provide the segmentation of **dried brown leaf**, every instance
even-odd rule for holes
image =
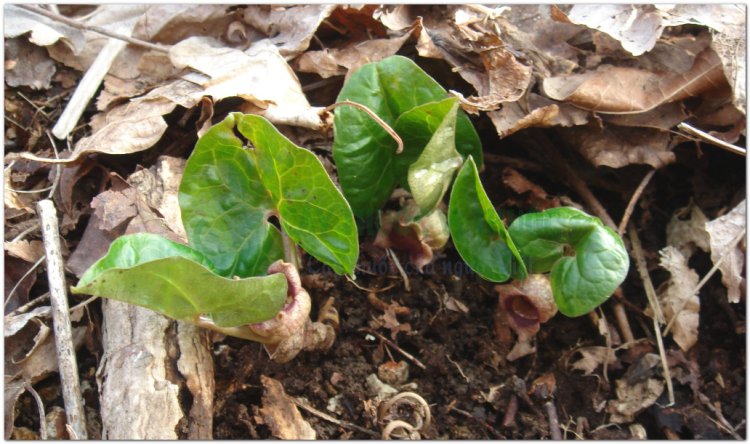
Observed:
[[[39,46],[48,46],[53,44],[62,39],[66,45],[72,48],[74,52],[80,51],[85,46],[85,38],[82,31],[53,20],[22,9],[14,5],[9,4],[4,7],[4,36],[7,38],[13,38],[30,32],[29,41]]]
[[[730,303],[739,303],[743,295],[742,288],[745,279],[742,275],[744,270],[745,260],[744,241],[732,247],[731,242],[738,236],[746,231],[746,201],[745,199],[730,212],[707,223],[706,228],[710,238],[711,256],[712,261],[716,264],[723,255],[728,255],[719,266],[722,276],[722,282],[728,291],[727,297]]]
[[[576,353],[580,353],[581,358],[571,364],[572,369],[577,370],[582,370],[585,375],[591,375],[598,367],[603,366],[606,362],[608,366],[614,364],[618,361],[611,348],[600,346],[590,346],[588,347],[582,347],[575,350]]]
[[[619,127],[612,125],[600,129],[590,126],[584,127],[567,128],[560,130],[562,135],[587,159],[596,166],[608,166],[614,168],[620,168],[632,164],[648,164],[657,169],[675,161],[674,153],[669,150],[670,135],[666,132],[647,128],[635,128]]]
[[[515,192],[522,195],[527,193],[526,200],[530,206],[539,210],[543,210],[560,206],[560,201],[556,196],[551,196],[542,188],[538,185],[533,183],[520,173],[513,168],[507,167],[502,170],[502,180],[505,185],[509,187]]]
[[[692,200],[689,205],[675,210],[667,226],[666,234],[667,238],[667,245],[677,248],[684,257],[690,258],[697,247],[706,252],[710,250],[709,236],[706,230],[706,224],[709,220],[702,211]]]
[[[543,82],[544,93],[550,98],[571,103],[582,108],[602,113],[623,114],[648,112],[660,105],[699,95],[708,91],[720,89],[726,86],[726,79],[723,73],[720,60],[713,50],[707,49],[696,56],[695,61],[691,68],[683,73],[657,73],[635,68],[606,65],[600,65],[596,70],[574,75],[545,78]]]
[[[282,384],[279,381],[261,374],[261,383],[264,388],[262,400],[263,405],[260,410],[264,422],[270,429],[273,436],[279,439],[286,440],[312,440],[316,438],[316,434],[314,430],[307,421],[303,418],[295,404],[284,391]]]
[[[36,240],[28,241],[23,239],[15,241],[4,242],[4,246],[6,253],[30,263],[35,263],[45,254],[43,242]]]
[[[734,104],[742,113],[746,113],[746,15],[747,17],[746,6],[738,4],[665,4],[656,6],[661,12],[665,21],[672,26],[690,23],[700,24],[711,28],[712,41],[711,46],[718,55],[722,62],[723,70],[734,93]]]
[[[152,4],[140,18],[133,31],[133,37],[146,41],[167,44],[173,44],[194,35],[207,35],[219,38],[225,31],[231,22],[236,20],[236,14],[228,12],[229,6],[220,4]]]
[[[94,213],[100,222],[98,228],[105,231],[112,231],[138,214],[138,210],[136,206],[136,191],[132,188],[128,188],[122,191],[108,190],[94,197],[91,203]]]
[[[681,102],[673,102],[664,104],[644,113],[632,114],[618,114],[602,115],[603,120],[608,123],[624,127],[637,127],[652,128],[667,131],[673,128],[680,123],[685,121],[690,117],[685,110],[685,105]]]
[[[90,218],[81,239],[78,243],[76,248],[71,254],[66,263],[67,268],[80,278],[87,269],[100,258],[106,254],[111,243],[118,237],[125,233],[126,226],[121,226],[109,231],[100,228],[102,222],[94,212]]]
[[[46,50],[30,43],[24,38],[14,38],[5,40],[5,81],[10,87],[27,86],[38,90],[50,88],[52,77],[56,71],[54,62],[49,57]]]
[[[301,89],[299,81],[276,47],[266,40],[258,41],[245,52],[235,49],[226,47],[216,40],[204,37],[191,37],[170,48],[170,58],[176,67],[191,67],[203,74],[194,73],[183,77],[202,86],[203,90],[199,95],[192,96],[196,103],[203,95],[211,96],[216,101],[229,97],[241,97],[254,107],[255,111],[274,123],[318,129],[322,124],[318,109],[312,108]]]
[[[287,61],[295,57],[307,49],[312,38],[322,21],[326,19],[338,6],[336,5],[315,4],[315,5],[286,6],[274,5],[250,5],[243,11],[243,21],[267,36],[270,43],[278,47],[278,51]]]
[[[610,400],[607,404],[607,412],[611,413],[610,421],[619,424],[632,422],[635,417],[639,412],[655,403],[664,390],[664,381],[650,378],[631,385],[624,379],[619,379],[615,381],[616,388],[617,400]]]
[[[570,21],[606,33],[620,43],[622,47],[633,55],[638,56],[652,49],[664,30],[661,14],[653,5],[612,4],[608,5],[578,4],[574,6],[566,16]]]
[[[682,350],[687,351],[697,342],[698,338],[700,300],[694,292],[699,280],[698,274],[688,266],[687,259],[678,249],[672,246],[667,246],[659,252],[661,257],[660,262],[661,267],[669,271],[671,275],[670,279],[658,288],[657,295],[661,308],[667,322],[673,322],[672,337]],[[676,314],[677,318],[673,321],[671,320]]]
[[[356,43],[352,43],[341,49],[326,49],[318,51],[308,51],[297,58],[295,64],[298,71],[315,73],[324,78],[346,74],[354,71],[364,64],[381,60],[396,53],[411,35],[411,30],[400,37],[389,39],[374,39]]]
[[[182,223],[178,197],[179,188],[186,161],[185,159],[166,156],[160,156],[155,165],[148,169],[139,170],[128,177],[128,181],[149,207],[157,211],[163,218],[168,228],[181,238],[186,239],[185,229]]]
[[[4,260],[4,279],[5,311],[11,311],[25,304],[29,299],[29,292],[35,283],[37,278],[37,274],[33,272],[27,275],[33,264],[26,261],[5,255]],[[14,293],[11,296],[10,291],[16,286]]]
[[[529,128],[544,128],[558,126],[567,127],[586,124],[589,120],[590,112],[578,108],[570,104],[555,102],[547,98],[531,92],[524,98],[516,102],[505,104],[500,110],[487,112],[501,138],[506,137],[521,130]]]

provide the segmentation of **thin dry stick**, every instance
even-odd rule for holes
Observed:
[[[40,436],[42,440],[47,440],[48,436],[45,418],[46,418],[46,415],[42,399],[41,398],[37,391],[33,388],[31,384],[27,382],[24,387],[32,396],[34,398],[37,405],[40,422]]]
[[[657,170],[650,170],[644,177],[634,192],[623,215],[617,231],[620,236],[622,236],[626,228],[631,216],[635,206],[641,195],[652,178]]]
[[[556,408],[552,401],[547,401],[544,405],[548,418],[550,431],[550,439],[557,441],[561,441],[562,437],[560,429],[559,421]]]
[[[396,284],[391,284],[383,288],[379,289],[373,289],[365,287],[359,285],[352,279],[348,276],[345,275],[344,278],[357,288],[363,291],[369,292],[372,293],[377,293],[386,291],[394,287],[395,287]]]
[[[59,139],[67,138],[78,122],[89,102],[96,92],[117,57],[126,46],[124,41],[109,39],[100,50],[92,64],[86,71],[57,121],[52,129],[52,134]],[[121,24],[118,29],[129,34],[134,29],[135,22],[128,25]]]
[[[746,150],[742,148],[728,143],[711,135],[684,122],[677,125],[678,128],[688,133],[698,137],[704,141],[739,155],[746,156]]]
[[[399,352],[408,359],[423,370],[427,369],[425,365],[412,355],[405,351],[392,341],[388,339],[379,333],[369,328],[363,328],[359,330],[365,332],[366,332],[374,335]]]
[[[389,134],[396,142],[398,146],[395,154],[399,154],[403,152],[404,146],[403,142],[399,135],[384,121],[376,114],[366,106],[349,100],[344,100],[330,105],[323,110],[323,112],[329,112],[338,107],[344,105],[352,106],[365,112]]]
[[[597,307],[599,315],[603,322],[605,331],[604,335],[605,339],[605,343],[607,350],[607,356],[604,360],[603,365],[603,376],[605,381],[609,384],[608,373],[608,364],[610,356],[614,356],[614,353],[612,345],[612,340],[607,320],[601,306]],[[590,312],[595,314],[595,311]]]
[[[701,280],[687,297],[682,300],[681,304],[665,327],[664,335],[668,334],[672,327],[676,318],[686,306],[692,296],[697,294],[708,281],[712,277],[729,254],[745,236],[746,232],[742,231],[730,242],[727,248],[706,275]]]
[[[56,170],[55,177],[49,193],[48,198],[52,198],[59,184],[61,176],[62,171],[62,167],[60,164],[56,164]],[[50,130],[46,130],[46,134],[52,146],[56,159],[59,159],[59,152],[56,144]]]
[[[637,268],[642,280],[649,302],[654,313],[653,321],[653,325],[665,378],[667,385],[669,400],[668,406],[675,405],[675,399],[673,386],[665,351],[661,333],[660,324],[664,322],[663,315],[657,299],[654,287],[647,270],[646,263],[640,240],[635,229],[631,226],[628,232],[631,242],[633,253],[635,257]]]
[[[471,382],[469,377],[465,375],[465,374],[459,364],[451,359],[449,355],[450,354],[445,354],[446,359],[453,364],[457,369],[462,377],[467,383]]]
[[[69,315],[69,310],[60,241],[57,216],[53,202],[47,198],[37,203],[37,209],[41,223],[46,256],[48,278],[56,349],[64,403],[68,423],[71,427],[74,435],[78,439],[87,440],[87,435],[77,365],[77,361],[72,336],[72,328]]]
[[[626,344],[634,342],[635,340],[633,333],[631,328],[623,305],[619,302],[615,302],[613,305],[613,311],[624,340]]]
[[[170,48],[165,46],[148,42],[135,38],[112,32],[100,27],[83,24],[75,20],[59,14],[54,13],[32,5],[17,4],[16,6],[27,11],[41,15],[53,20],[60,22],[77,29],[94,32],[116,39],[149,49],[165,53],[168,53]]]
[[[410,292],[410,282],[408,277],[396,255],[390,248],[386,248],[387,253],[394,263],[402,278],[404,282],[405,291]]]
[[[289,398],[299,407],[320,418],[342,427],[363,433],[373,437],[380,438],[379,434],[351,423],[337,419],[308,405],[304,402],[294,397]]]

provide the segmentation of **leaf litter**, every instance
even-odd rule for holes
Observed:
[[[665,344],[678,395],[723,402],[722,409],[690,410],[712,421],[686,421],[670,430],[679,436],[732,436],[743,415],[730,399],[744,388],[744,378],[732,374],[745,365],[733,355],[710,362],[728,348],[717,337],[730,341],[740,319],[725,321],[707,298],[715,293],[732,303],[744,301],[745,202],[725,194],[683,208],[705,183],[738,184],[721,170],[731,164],[710,145],[676,134],[676,126],[686,122],[730,144],[744,144],[745,96],[744,7],[735,5],[575,5],[447,6],[395,5],[356,7],[320,5],[291,6],[151,5],[133,7],[106,5],[97,7],[60,6],[59,12],[84,24],[115,30],[130,21],[135,39],[160,45],[163,51],[128,44],[111,66],[95,101],[71,135],[71,147],[54,198],[62,210],[68,270],[78,275],[105,252],[113,240],[127,232],[157,232],[185,242],[176,195],[186,151],[167,153],[176,120],[194,138],[230,109],[262,115],[304,140],[331,140],[319,111],[334,100],[341,82],[364,64],[398,53],[429,67],[479,126],[485,152],[520,157],[536,166],[530,170],[489,163],[479,172],[493,202],[510,193],[504,204],[541,210],[572,200],[558,178],[539,169],[539,158],[519,152],[525,135],[543,131],[552,136],[558,150],[583,156],[576,170],[615,217],[635,186],[645,168],[659,170],[637,203],[631,222],[642,230],[647,259],[667,321],[675,319]],[[491,403],[479,409],[471,396],[506,383],[510,371],[532,359],[540,374],[568,348],[581,356],[556,378],[570,378],[571,386],[558,384],[557,402],[571,417],[636,425],[646,415],[665,421],[659,398],[665,389],[659,365],[646,366],[641,380],[631,376],[654,350],[614,353],[601,335],[581,333],[582,327],[559,317],[544,326],[537,339],[514,351],[514,363],[505,360],[509,345],[490,334],[494,306],[481,302],[486,288],[467,278],[443,280],[434,272],[456,254],[451,243],[433,249],[417,229],[410,230],[409,240],[388,246],[417,245],[414,261],[424,274],[410,277],[415,290],[405,293],[390,286],[389,276],[361,274],[364,286],[381,290],[391,302],[385,310],[371,311],[349,293],[355,289],[319,273],[310,295],[335,294],[346,318],[333,352],[321,360],[302,354],[284,368],[260,356],[253,361],[252,382],[264,392],[251,388],[237,399],[262,407],[246,424],[234,423],[234,410],[216,412],[215,437],[340,437],[342,431],[317,418],[308,423],[278,396],[272,402],[270,391],[300,394],[322,409],[336,394],[338,416],[369,428],[360,400],[367,398],[363,382],[393,350],[382,342],[378,353],[370,353],[368,340],[345,334],[351,326],[389,330],[394,343],[415,354],[442,378],[439,385],[418,370],[409,375],[442,418],[434,436],[475,438],[498,435],[523,439],[547,437],[547,420],[534,405],[521,403],[515,418],[502,417],[511,397],[501,388]],[[6,121],[5,224],[6,291],[17,283],[41,254],[34,204],[44,193],[24,193],[53,184],[55,168],[37,161],[28,169],[17,153],[50,159],[54,152],[43,132],[54,125],[67,95],[75,85],[70,73],[87,70],[108,38],[10,5],[6,6],[6,115],[17,123]],[[24,336],[6,340],[6,355],[29,356],[6,387],[6,434],[35,427],[24,413],[23,380],[37,384],[54,370],[54,349],[43,332],[45,305],[12,318]],[[650,336],[635,322],[646,305],[638,280],[631,275],[622,286],[628,316],[637,337]],[[614,375],[613,387],[601,383],[596,408],[583,406],[574,387],[599,369]],[[6,307],[6,314],[45,292],[46,281],[32,272]],[[447,289],[431,310],[422,280]],[[708,165],[701,178],[677,186],[697,160]],[[584,437],[629,437],[628,433],[581,428]],[[709,282],[695,291],[713,264],[721,273],[721,285]],[[485,385],[467,386],[454,365],[441,363],[442,356],[450,356],[460,372]],[[616,337],[622,325],[611,318],[609,304],[603,310]],[[336,373],[347,391],[322,384]],[[716,376],[713,380],[692,369],[710,365]],[[294,422],[282,428],[270,427],[273,416]],[[644,422],[649,439],[666,434]],[[401,231],[414,228],[415,221],[394,221]],[[327,162],[331,149],[324,146],[315,151]],[[276,390],[264,375],[273,375],[279,382]],[[239,342],[224,342],[249,353]],[[722,308],[734,317],[734,304]]]

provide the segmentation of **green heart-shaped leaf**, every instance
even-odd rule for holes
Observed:
[[[465,262],[484,279],[495,282],[503,282],[512,277],[519,279],[525,278],[527,274],[524,264],[505,226],[492,205],[481,183],[476,165],[470,156],[464,163],[455,180],[449,202],[448,222],[455,247]]]
[[[246,277],[264,274],[271,263],[283,257],[283,248],[280,231],[267,220],[273,211],[274,205],[270,195],[264,187],[258,174],[255,160],[234,132],[236,121],[235,115],[230,115],[200,138],[186,165],[179,191],[179,201],[182,219],[190,245],[205,254],[215,266],[218,274],[229,277],[235,276]]]
[[[544,272],[551,271],[551,283],[556,303],[560,311],[567,316],[573,317],[585,314],[604,302],[625,279],[629,268],[629,258],[623,243],[617,233],[605,226],[599,219],[574,208],[560,207],[549,209],[540,213],[532,213],[521,216],[511,224],[509,231],[528,267],[534,272]]]
[[[404,152],[396,154],[397,144],[378,123],[363,111],[349,106],[341,106],[335,109],[333,153],[343,191],[357,216],[368,217],[376,213],[388,199],[396,185],[406,186],[406,175],[409,164],[418,158],[433,133],[453,104],[443,103],[433,108],[444,113],[438,117],[430,116],[431,108],[422,110],[421,119],[413,118],[408,127],[416,133],[395,129],[404,142]],[[348,79],[337,98],[338,102],[349,100],[366,106],[392,127],[403,114],[419,106],[446,99],[448,95],[443,88],[412,61],[402,56],[392,56],[377,62],[364,65]],[[465,156],[473,155],[481,167],[482,152],[479,138],[467,115],[460,110],[456,122],[456,145],[458,152]]]
[[[458,101],[454,99],[448,99],[454,103],[432,135],[418,159],[408,167],[407,177],[410,190],[423,215],[430,213],[442,199],[449,187],[455,172],[461,165],[463,159],[456,149],[455,141],[456,137],[456,119],[458,108]]]
[[[356,227],[350,206],[328,176],[323,166],[313,153],[295,145],[281,134],[270,122],[259,116],[233,113],[202,137],[186,165],[179,195],[183,221],[191,245],[206,255],[223,276],[250,276],[263,273],[270,264],[284,255],[279,231],[267,219],[273,215],[278,216],[281,226],[293,241],[338,273],[352,273],[358,256],[358,240]],[[252,147],[245,148],[234,130],[248,139]]]
[[[310,254],[340,274],[353,274],[359,252],[357,227],[349,204],[330,178],[320,160],[310,151],[296,146],[263,117],[236,113],[237,129],[256,147],[248,151],[255,159],[262,183],[271,196],[271,200],[280,220],[281,226],[291,239]]]
[[[283,307],[287,294],[287,278],[280,273],[267,276],[233,280],[216,275],[204,255],[188,247],[168,240],[156,235],[146,233],[123,236],[113,242],[107,254],[88,269],[72,292],[78,294],[90,294],[117,300],[145,307],[175,319],[194,322],[201,316],[207,316],[219,327],[232,327],[269,320]]]

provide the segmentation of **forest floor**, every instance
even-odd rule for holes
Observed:
[[[303,352],[285,365],[270,360],[262,345],[233,337],[211,336],[215,376],[213,439],[242,439],[279,437],[263,418],[270,377],[280,383],[318,439],[377,439],[394,418],[415,422],[420,410],[405,404],[385,414],[377,408],[398,393],[414,393],[428,404],[431,420],[418,432],[422,439],[746,439],[746,319],[744,239],[717,251],[714,229],[741,209],[741,230],[745,230],[746,157],[676,128],[685,121],[742,150],[745,143],[744,110],[736,107],[737,86],[711,68],[695,72],[721,34],[704,23],[668,24],[653,50],[637,57],[625,51],[614,37],[580,24],[588,15],[566,8],[552,21],[548,6],[512,6],[513,12],[467,24],[466,15],[480,12],[464,6],[421,8],[337,8],[333,10],[255,7],[223,9],[193,6],[194,18],[177,14],[150,35],[137,26],[134,37],[171,46],[194,34],[212,36],[237,49],[267,38],[288,51],[285,56],[310,107],[324,107],[334,103],[349,70],[396,53],[409,57],[447,89],[499,103],[495,111],[470,114],[485,151],[485,166],[480,175],[491,201],[508,224],[515,213],[565,205],[578,207],[627,227],[622,234],[632,259],[629,274],[614,296],[589,314],[574,319],[558,314],[541,326],[525,356],[507,359],[517,340],[499,309],[497,285],[475,275],[449,243],[421,273],[399,251],[397,263],[373,243],[374,233],[360,232],[360,254],[354,283],[305,254],[300,272],[313,301],[312,319],[331,296],[341,319],[333,346],[326,352]],[[35,203],[50,194],[58,210],[69,285],[74,285],[80,275],[131,222],[126,216],[94,238],[85,235],[105,191],[123,188],[133,173],[154,167],[162,156],[188,158],[201,128],[246,105],[239,92],[211,99],[181,99],[159,112],[147,107],[119,110],[160,85],[168,84],[179,70],[165,74],[143,49],[112,70],[70,133],[68,148],[49,134],[94,57],[55,46],[37,46],[24,34],[5,34],[5,194],[6,439],[39,438],[41,425],[36,397],[8,381],[28,383],[41,398],[49,431],[64,423],[62,390],[56,372],[26,368],[39,336],[8,331],[8,323],[21,306],[48,305],[48,285]],[[601,91],[593,110],[578,96],[557,91],[543,80],[594,72],[598,64],[611,64],[633,72],[608,74],[613,83],[661,88],[663,98],[621,115],[607,114],[609,96]],[[77,356],[90,437],[101,436],[96,372],[102,356],[100,300],[87,304]],[[310,148],[335,175],[331,131],[278,124],[280,131],[299,145]],[[670,288],[681,282],[694,285],[711,273],[696,296],[680,293],[678,300],[691,299],[670,333],[653,320],[654,308],[647,295],[652,285],[665,312],[675,314]],[[510,50],[504,53],[529,69],[529,77],[518,81],[518,70],[494,64],[473,33],[489,31]],[[125,129],[104,134],[103,123],[145,112],[138,142],[119,143],[134,135]],[[523,84],[524,94],[510,100],[496,83],[503,75]],[[44,158],[66,157],[78,160],[59,167],[18,153]],[[667,246],[681,252],[679,264],[663,266]],[[523,26],[536,19],[550,27],[544,36]],[[680,59],[685,68],[667,81],[664,66],[675,67]],[[205,28],[186,31],[200,15],[206,14]],[[86,11],[61,7],[59,13],[79,18]],[[719,264],[723,254],[735,264],[734,273]],[[70,295],[71,307],[88,300],[86,296]],[[528,53],[531,40],[543,56]],[[48,314],[37,321],[52,328]],[[314,25],[299,17],[321,17]],[[80,19],[91,26],[108,23]],[[460,67],[474,69],[462,78]],[[64,427],[53,436],[67,437]],[[163,117],[164,128],[152,123]]]

